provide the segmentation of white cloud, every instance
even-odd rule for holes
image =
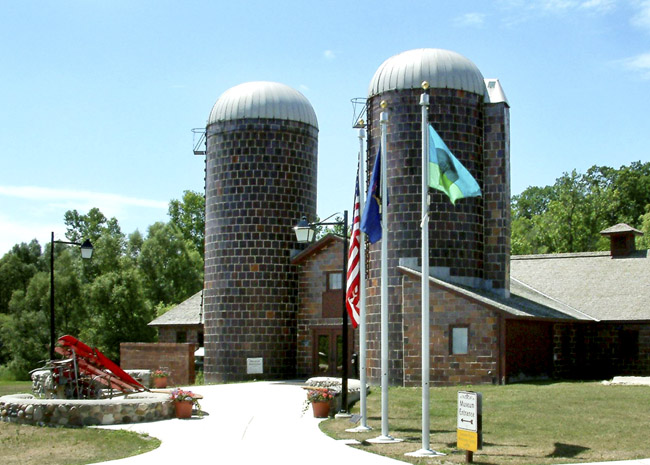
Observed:
[[[650,79],[650,52],[625,59],[619,62],[627,69],[634,72],[638,73],[644,79]]]
[[[57,238],[64,238],[65,230],[63,215],[65,211],[75,209],[83,214],[96,207],[108,218],[116,217],[125,232],[131,232],[137,228],[144,228],[156,221],[165,220],[168,202],[107,193],[68,189],[62,189],[33,186],[6,186],[0,186],[0,203],[2,207],[0,214],[0,257],[18,243],[29,242],[35,237],[42,245],[50,240],[50,234],[53,230]]]
[[[465,26],[469,27],[476,26],[481,26],[484,24],[486,15],[482,13],[472,12],[474,13],[467,13],[463,15],[456,18],[454,22],[458,26]]]
[[[611,10],[615,7],[615,0],[586,0],[581,3],[580,6],[581,9],[589,10],[597,12],[603,12],[601,13],[607,12]]]
[[[336,58],[336,54],[331,50],[325,50],[323,53],[324,58],[328,60],[333,60]]]
[[[632,17],[631,22],[634,26],[650,31],[650,0],[642,0],[634,3],[637,11],[636,14]]]
[[[33,239],[37,239],[42,248],[51,240],[51,232],[55,232],[55,238],[64,238],[65,231],[65,227],[62,223],[57,225],[41,223],[34,221],[21,219],[13,219],[5,215],[0,215],[0,231],[3,231],[0,235],[0,257],[11,250],[14,245],[21,243],[28,243]]]
[[[92,203],[96,206],[105,205],[114,207],[133,206],[153,208],[167,208],[167,202],[124,196],[119,194],[103,193],[88,191],[65,189],[60,189],[32,186],[0,186],[0,196],[5,196],[33,200],[38,200],[55,204],[60,202],[67,203],[71,202],[82,203]]]

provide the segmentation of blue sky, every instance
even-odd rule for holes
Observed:
[[[154,221],[166,221],[167,204],[187,190],[203,191],[204,158],[192,154],[192,128],[204,126],[213,104],[224,91],[243,82],[261,80],[282,82],[301,91],[314,106],[319,122],[318,213],[322,218],[351,207],[359,136],[354,128],[351,98],[364,97],[374,72],[387,58],[406,50],[427,47],[453,50],[472,60],[487,78],[499,78],[511,106],[511,174],[513,195],[529,186],[552,184],[562,173],[574,169],[583,172],[593,164],[617,167],[650,157],[650,0],[626,0],[365,1],[216,1],[116,0],[0,1],[0,255],[17,243],[37,238],[42,245],[49,240],[50,230],[63,239],[63,215],[68,208],[84,212],[95,206],[118,219],[125,233],[144,232]]]

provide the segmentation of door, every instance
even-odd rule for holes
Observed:
[[[339,327],[322,327],[312,329],[312,345],[313,349],[312,358],[312,376],[318,376],[339,377],[342,375],[343,359],[342,329]],[[348,348],[348,373],[352,373],[351,361],[353,348],[352,343],[353,339],[352,334],[353,330],[349,329]]]

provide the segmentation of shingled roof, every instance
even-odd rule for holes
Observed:
[[[147,324],[150,326],[168,326],[172,325],[177,326],[198,325],[203,323],[202,300],[202,291],[200,291],[194,295]]]
[[[584,315],[579,319],[602,321],[621,321],[650,320],[650,260],[647,250],[635,252],[626,257],[612,258],[608,252],[519,256],[512,256],[511,261],[511,293],[539,303],[568,308],[580,315]]]

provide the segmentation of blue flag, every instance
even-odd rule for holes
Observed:
[[[381,190],[380,186],[381,172],[381,150],[379,148],[375,161],[368,191],[366,202],[361,220],[361,229],[368,237],[370,243],[374,243],[380,240],[382,236],[381,217]]]
[[[475,179],[469,172],[451,152],[432,126],[429,124],[429,176],[428,185],[447,194],[453,205],[456,200],[461,198],[481,196],[481,191],[479,186]]]

